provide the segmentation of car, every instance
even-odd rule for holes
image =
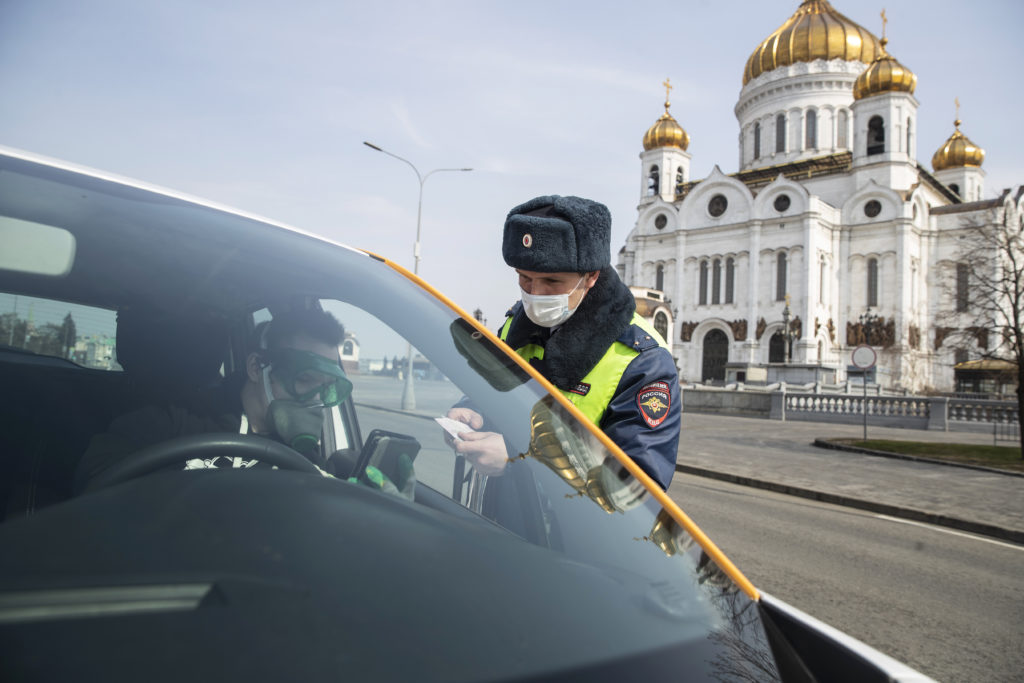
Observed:
[[[654,680],[928,680],[925,676],[758,590],[637,465],[495,335],[420,278],[386,258],[191,197],[2,147],[0,163],[0,676],[4,680],[326,680],[427,681]],[[248,346],[262,322],[294,310],[327,310],[346,327],[339,355],[352,390],[344,401],[321,408],[321,465],[263,436],[209,432],[173,438],[142,449],[106,472],[97,485],[80,487],[75,477],[84,453],[121,416],[211,390],[243,369]],[[510,458],[501,475],[483,476],[454,451],[439,419],[455,404],[471,404],[503,438]],[[217,454],[253,455],[276,467],[193,469],[183,463]],[[373,486],[361,474],[375,468],[384,481],[397,481],[402,460],[413,465],[415,486]]]

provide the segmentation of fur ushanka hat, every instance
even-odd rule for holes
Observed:
[[[599,270],[611,264],[610,243],[611,216],[604,204],[579,197],[551,195],[535,198],[512,209],[509,213],[504,226],[502,253],[505,261],[510,267],[539,272],[586,272]]]

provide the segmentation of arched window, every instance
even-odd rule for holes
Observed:
[[[754,126],[753,156],[754,160],[760,158],[761,150],[761,126],[758,121]]]
[[[963,312],[968,310],[969,300],[969,275],[967,263],[958,263],[956,267],[956,312]]]
[[[664,290],[664,266],[660,264],[656,267],[656,282],[655,289],[662,291]]]
[[[867,155],[882,154],[885,150],[885,126],[882,117],[876,115],[871,118],[868,123],[867,150]]]
[[[779,332],[775,332],[771,337],[769,341],[769,363],[784,363],[786,359],[785,356],[785,338],[783,334]]]
[[[734,259],[730,257],[726,261],[725,301],[725,303],[730,304],[734,302],[734,282],[735,270]]]
[[[343,345],[342,352],[343,356],[352,356],[354,351],[354,346],[352,340],[346,340]]]
[[[870,258],[867,264],[867,307],[878,307],[878,261],[874,258]]]
[[[654,196],[659,193],[660,181],[659,167],[656,165],[652,166],[648,176],[647,189],[646,196]]]
[[[787,292],[787,254],[783,252],[778,254],[777,259],[776,288],[776,301],[783,301]]]
[[[653,323],[654,328],[661,336],[663,340],[668,340],[668,317],[663,311],[659,311],[655,315]]]
[[[707,261],[702,261],[700,264],[699,298],[699,305],[707,305],[708,281],[708,265]]]
[[[677,170],[676,176],[675,193],[677,195],[681,195],[683,192],[683,186],[685,182],[684,172],[681,165]]]
[[[815,110],[809,110],[806,114],[805,145],[805,149],[817,149],[817,118]]]
[[[839,148],[849,148],[848,137],[849,118],[846,110],[840,110],[838,115],[837,132],[837,142],[836,146]]]
[[[776,136],[775,153],[781,153],[786,151],[786,119],[784,114],[779,114],[776,118]]]
[[[959,185],[955,183],[950,183],[949,187],[952,191],[958,195],[960,195],[960,189]]]
[[[909,156],[912,152],[912,119],[908,117],[906,125],[906,152]]]
[[[713,261],[712,274],[712,304],[720,304],[721,264],[720,259],[716,259]]]

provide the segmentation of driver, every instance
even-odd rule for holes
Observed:
[[[96,476],[145,447],[176,437],[197,434],[231,432],[260,435],[277,440],[299,452],[321,468],[327,467],[319,444],[324,407],[338,405],[350,395],[352,386],[340,366],[337,349],[344,337],[344,328],[332,315],[321,310],[295,310],[282,313],[257,327],[253,349],[246,357],[245,372],[228,378],[213,390],[201,393],[183,404],[169,403],[149,406],[114,419],[107,432],[94,436],[76,471],[75,491],[84,491]],[[196,458],[185,462],[185,469],[269,467],[264,463],[239,457],[218,456],[210,459]]]

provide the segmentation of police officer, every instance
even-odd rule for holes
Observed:
[[[509,310],[499,336],[542,374],[663,488],[667,488],[674,473],[681,420],[678,376],[668,346],[650,324],[635,312],[635,298],[610,264],[610,213],[603,204],[578,197],[553,195],[538,197],[512,209],[505,222],[502,251],[505,262],[517,272],[522,299]],[[477,431],[464,433],[452,446],[484,474],[501,475],[508,460],[501,435]],[[479,431],[484,425],[483,417],[467,406],[456,406],[448,415]]]

